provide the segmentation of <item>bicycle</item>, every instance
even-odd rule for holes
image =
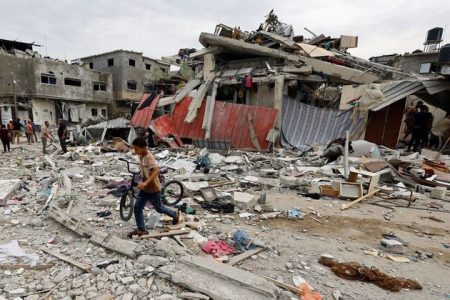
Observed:
[[[140,171],[134,173],[130,168],[130,164],[137,164],[137,163],[128,161],[122,158],[118,159],[127,163],[128,172],[132,174],[131,184],[130,185],[122,196],[120,202],[119,210],[121,219],[124,221],[129,221],[133,213],[134,208],[134,204],[138,193],[137,188],[138,181],[137,180]],[[159,178],[162,186],[161,193],[161,200],[165,206],[174,206],[180,202],[183,197],[184,193],[184,189],[182,183],[176,180],[171,180],[166,182],[163,174],[165,174],[168,172],[167,168],[160,168]]]

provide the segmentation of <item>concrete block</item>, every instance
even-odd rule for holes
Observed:
[[[299,185],[299,181],[297,177],[284,175],[281,175],[280,178],[280,184],[285,187],[295,187]]]
[[[209,186],[209,183],[205,181],[201,181],[199,182],[182,182],[182,183],[186,190],[192,194],[193,193],[198,192],[201,190],[199,189],[205,188]]]
[[[261,169],[260,172],[260,174],[262,177],[277,178],[279,177],[279,171],[274,169]]]
[[[243,158],[240,156],[227,156],[229,157],[225,157],[223,161],[228,164],[243,164],[244,162]]]
[[[161,268],[158,275],[192,291],[199,292],[217,300],[230,300],[251,299],[268,300],[277,299],[277,288],[271,283],[253,273],[215,261],[210,257],[187,256],[182,258],[180,262],[174,262]]]
[[[403,251],[403,243],[400,242],[396,240],[388,239],[382,239],[380,243],[385,251],[391,252],[394,253],[402,253]]]
[[[6,205],[6,203],[14,192],[19,186],[20,184],[20,180],[18,179],[12,179],[10,180],[0,180],[0,206],[2,205]]]
[[[190,181],[195,182],[202,181],[206,181],[208,180],[208,176],[205,174],[178,174],[173,177],[174,180],[183,181]]]
[[[436,187],[431,191],[430,196],[432,198],[444,200],[446,196],[447,189],[444,187]]]
[[[255,204],[257,204],[259,197],[256,195],[251,194],[247,193],[239,192],[234,192],[234,201],[237,203],[235,203],[239,208],[244,209],[248,209],[252,208]]]

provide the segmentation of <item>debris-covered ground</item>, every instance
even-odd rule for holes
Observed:
[[[133,217],[128,223],[120,219],[118,209],[121,186],[130,178],[125,164],[117,158],[134,159],[131,153],[104,152],[97,146],[71,148],[67,154],[61,155],[55,153],[44,157],[39,145],[13,144],[11,154],[0,154],[1,196],[7,198],[5,205],[0,206],[0,299],[179,299],[283,299],[299,299],[298,291],[302,291],[304,299],[320,299],[316,292],[324,299],[442,299],[449,296],[450,238],[448,227],[450,204],[447,196],[442,199],[429,198],[430,193],[418,187],[410,207],[402,189],[380,182],[375,187],[384,191],[345,210],[340,208],[351,201],[323,195],[319,185],[336,185],[332,181],[345,182],[338,165],[312,166],[297,153],[281,150],[271,154],[233,151],[225,155],[192,149],[154,151],[161,165],[168,165],[170,170],[167,176],[184,182],[185,194],[183,201],[184,224],[171,227],[164,219],[146,236],[130,240],[125,236],[135,226]],[[318,260],[323,256],[342,262],[353,262],[376,268],[387,275],[413,280],[419,290],[399,288],[398,292],[382,288],[373,283],[350,280],[339,277]],[[363,170],[364,161],[354,159],[351,166]],[[398,288],[392,277],[383,281],[393,289]],[[154,212],[150,207],[146,212],[147,217]],[[315,292],[307,293],[308,284]],[[366,183],[359,176],[356,183]],[[195,161],[201,166],[197,171]]]

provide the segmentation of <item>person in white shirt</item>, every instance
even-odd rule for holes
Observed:
[[[440,150],[443,145],[443,144],[450,134],[450,113],[447,113],[445,117],[436,124],[431,130],[431,137],[430,144],[429,146],[434,150]]]

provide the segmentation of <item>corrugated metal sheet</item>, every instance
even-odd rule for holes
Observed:
[[[295,148],[305,150],[317,144],[325,144],[337,138],[345,137],[346,130],[352,130],[357,127],[358,123],[364,120],[359,120],[356,125],[352,125],[352,111],[343,112],[338,110],[320,108],[304,104],[288,97],[284,97],[283,102],[282,132],[281,139],[282,145],[287,148]]]
[[[274,127],[278,113],[277,109],[262,107],[245,105],[216,101],[213,114],[213,121],[211,129],[211,139],[220,139],[230,141],[232,148],[243,149],[256,149],[251,140],[248,119],[248,114],[253,118],[252,125],[257,135],[258,141],[262,150],[267,150],[269,146],[266,138],[270,130]],[[174,130],[178,136],[182,138],[203,139],[205,135],[205,131],[202,127],[204,113],[205,111],[206,103],[205,101],[199,109],[196,119],[191,123],[184,122],[192,98],[187,97],[176,105],[172,115],[170,118],[171,124],[168,124],[168,116],[163,116],[155,120],[152,125],[162,132]],[[164,117],[163,121],[158,120]]]
[[[408,96],[413,94],[425,88],[420,81],[395,81],[385,85],[381,88],[384,98],[380,103],[376,103],[369,108],[370,110],[374,111],[378,111],[390,105],[395,102],[405,98]]]
[[[181,147],[183,144],[178,135],[173,125],[171,115],[166,114],[150,122],[150,127],[156,135],[160,139],[167,142],[171,148]],[[168,138],[171,136],[175,137],[173,141],[169,141]]]
[[[139,109],[148,98],[152,94],[143,94],[142,98],[141,98],[139,106],[135,112],[130,122],[131,126],[136,127],[148,128],[149,127],[152,116],[161,95],[160,94],[155,97],[152,101],[150,105],[142,109]]]

